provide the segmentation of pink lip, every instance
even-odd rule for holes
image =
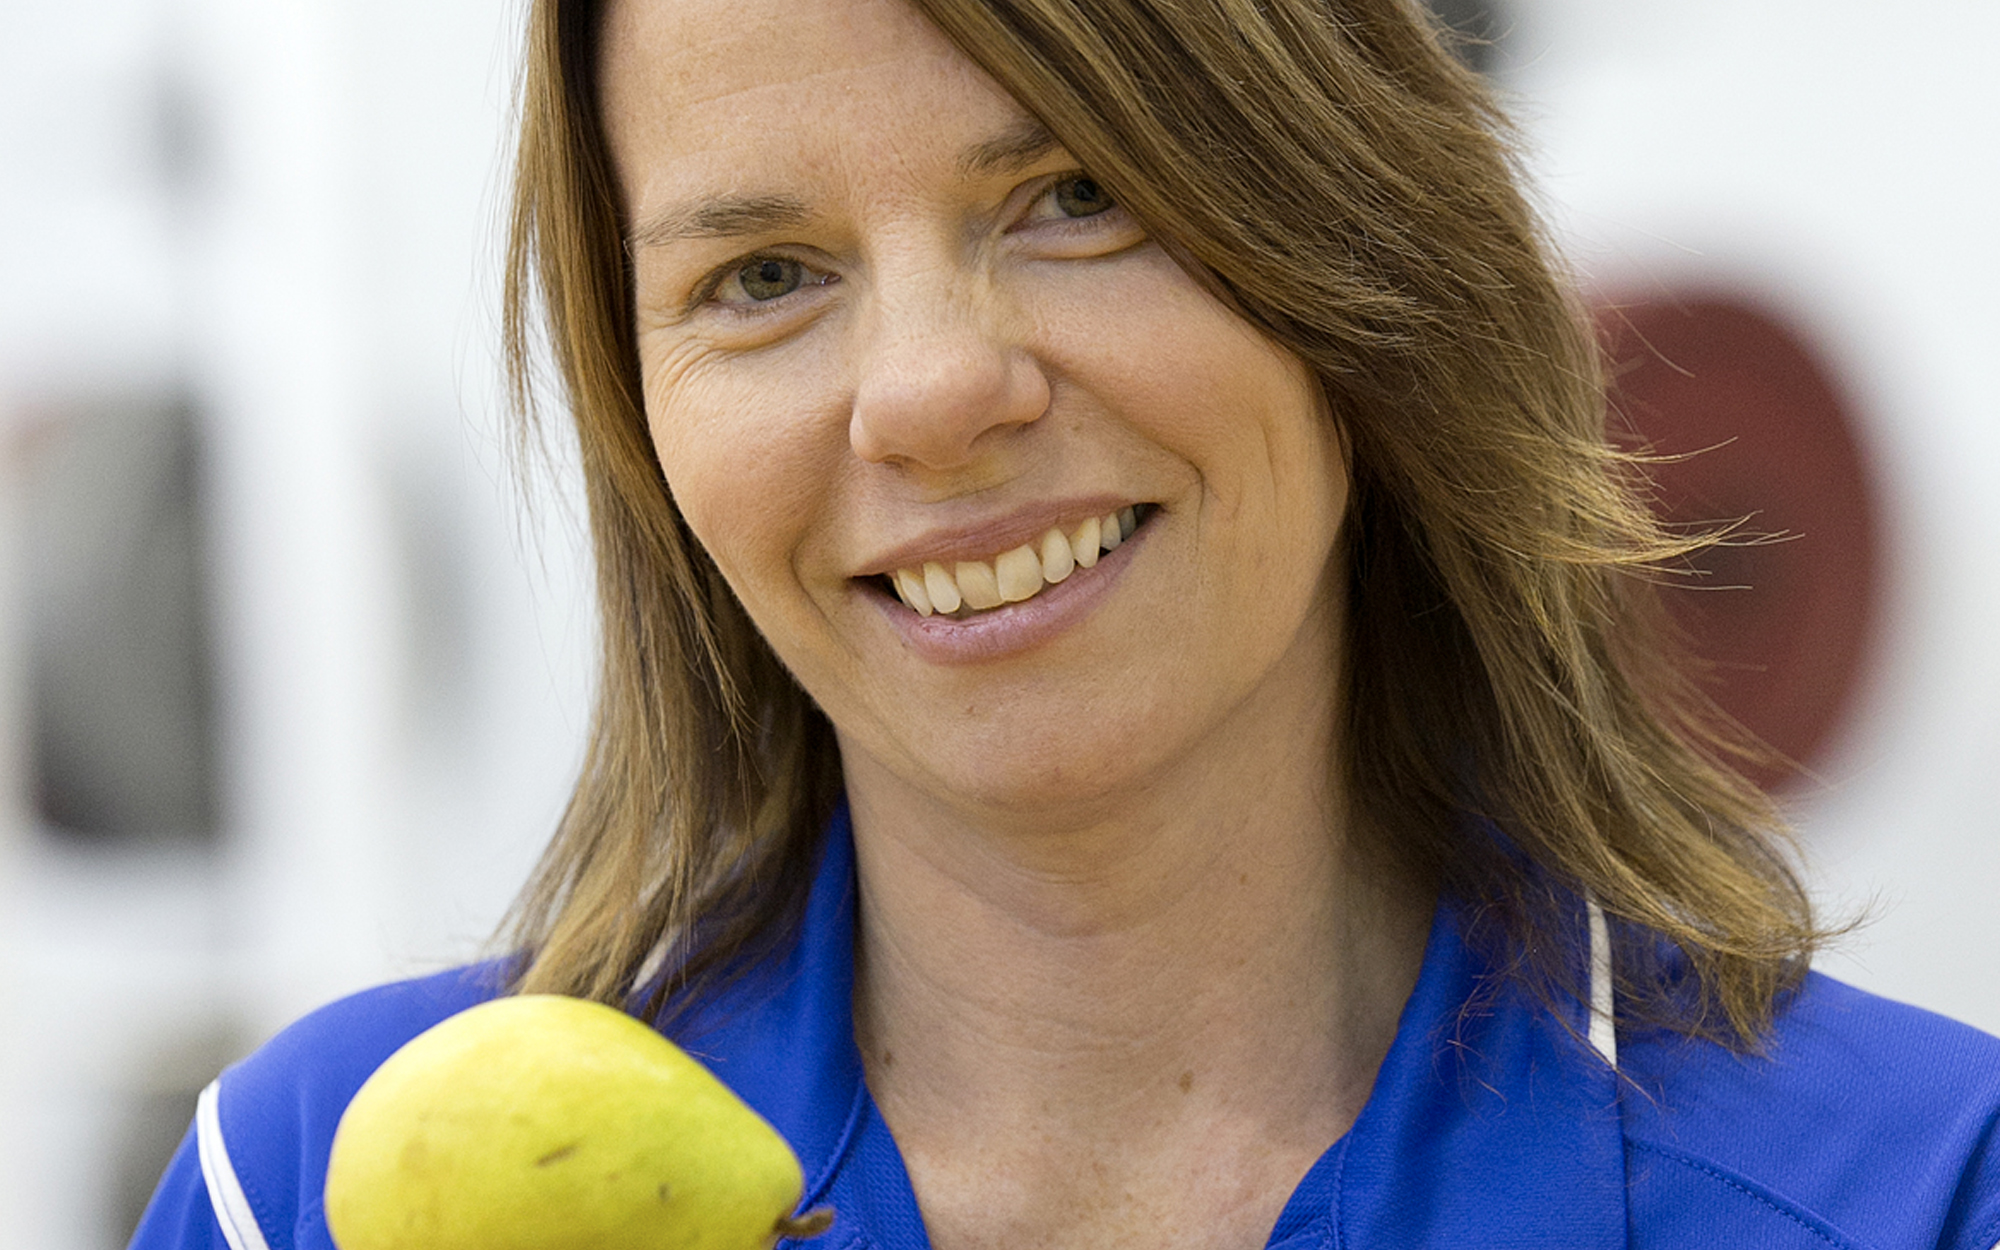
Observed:
[[[1031,599],[993,609],[962,621],[943,616],[924,617],[907,607],[875,582],[858,583],[908,644],[923,660],[942,665],[963,665],[995,660],[1035,647],[1066,630],[1091,611],[1121,577],[1133,554],[1152,534],[1152,525],[1143,525],[1112,552],[1104,553],[1091,570],[1078,569],[1066,581],[1046,587]]]
[[[1089,517],[1104,515],[1140,501],[1103,494],[1039,504],[1016,513],[967,526],[934,530],[871,559],[855,576],[864,577],[891,574],[899,569],[920,570],[926,562],[952,563],[957,561],[988,560],[1017,547],[1036,544],[1049,529],[1060,527],[1066,532]]]

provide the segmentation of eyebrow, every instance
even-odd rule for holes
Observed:
[[[627,239],[628,249],[659,246],[690,239],[739,237],[802,225],[811,219],[811,212],[803,201],[789,196],[729,196],[667,207],[648,215],[637,224]]]
[[[973,145],[960,159],[961,172],[968,176],[989,176],[1021,172],[1061,148],[1060,142],[1042,123],[1033,118],[1023,118],[1000,135]]]
[[[814,215],[804,201],[792,196],[766,195],[762,196],[725,196],[667,206],[643,217],[626,237],[628,252],[695,239],[716,239],[742,237],[805,225]],[[1061,148],[1061,144],[1045,126],[1033,118],[1023,118],[1002,133],[968,147],[957,162],[964,177],[996,176],[1023,171]]]

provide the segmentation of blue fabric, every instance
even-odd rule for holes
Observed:
[[[1782,1015],[1767,1055],[1753,1057],[1674,1037],[1623,1038],[1617,1075],[1587,1049],[1582,1008],[1559,1020],[1495,978],[1463,941],[1451,908],[1439,908],[1418,982],[1363,1115],[1306,1175],[1276,1223],[1269,1245],[1287,1250],[1416,1250],[1421,1247],[1696,1248],[1993,1250],[2000,1237],[2000,1040],[1814,975]],[[901,1157],[864,1084],[850,1016],[855,874],[844,816],[831,828],[799,942],[693,1012],[675,1035],[794,1143],[808,1177],[803,1209],[830,1204],[839,1213],[822,1250],[922,1250],[927,1241]],[[487,965],[369,991],[311,1014],[223,1077],[219,1106],[230,1157],[273,1250],[332,1250],[320,1206],[327,1150],[338,1116],[368,1073],[412,1035],[499,991],[501,969]],[[190,1137],[169,1170],[133,1243],[136,1250],[222,1247]]]
[[[145,1214],[134,1244],[169,1245],[186,1250],[229,1250],[207,1194],[196,1150],[195,1133],[191,1126],[168,1167]]]

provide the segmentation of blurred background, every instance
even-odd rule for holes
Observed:
[[[513,472],[496,376],[496,241],[518,12],[512,0],[108,0],[89,6],[14,0],[0,14],[0,1125],[0,1250],[108,1250],[123,1244],[205,1081],[293,1016],[341,992],[477,955],[558,814],[586,720],[593,626],[579,512],[561,437],[525,483]],[[1514,101],[1542,198],[1595,304],[1616,361],[1623,437],[1680,458],[1660,468],[1660,508],[1679,520],[1748,519],[1748,530],[1788,539],[1717,552],[1674,598],[1727,707],[1799,763],[1765,770],[1795,808],[1816,889],[1836,910],[1871,906],[1874,919],[1822,965],[1865,986],[2000,1031],[2000,647],[2000,422],[1996,231],[1999,8],[1988,0],[1829,1],[1806,9],[1772,0],[1437,0],[1445,18],[1490,40],[1467,51]]]

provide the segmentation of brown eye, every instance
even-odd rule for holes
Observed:
[[[1057,182],[1051,189],[1056,206],[1065,215],[1072,218],[1083,218],[1100,214],[1115,206],[1115,202],[1094,179],[1084,176],[1075,176]]]
[[[736,272],[736,277],[744,293],[753,301],[769,301],[789,294],[800,288],[805,282],[805,268],[800,262],[779,258],[766,257],[751,261]]]

